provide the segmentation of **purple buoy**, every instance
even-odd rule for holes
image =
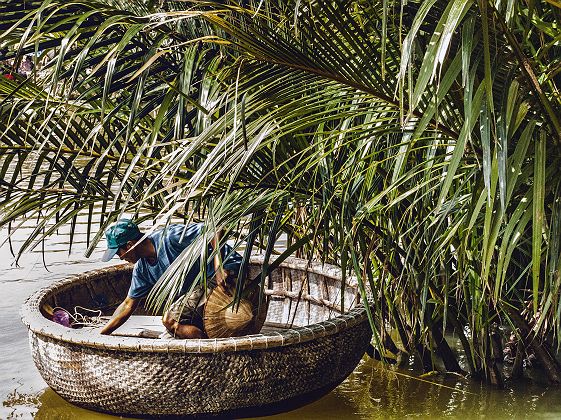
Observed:
[[[61,309],[56,309],[53,313],[52,320],[57,323],[66,327],[71,328],[70,318],[68,313],[65,310]]]

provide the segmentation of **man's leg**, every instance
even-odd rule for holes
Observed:
[[[190,294],[180,297],[163,316],[162,322],[170,334],[178,338],[206,338],[203,325],[203,316],[204,304],[206,300],[205,291],[203,287],[199,286],[193,290]]]
[[[194,325],[181,324],[173,318],[169,311],[164,314],[162,321],[166,328],[174,337],[186,339],[189,338],[206,338],[206,336],[201,329]]]

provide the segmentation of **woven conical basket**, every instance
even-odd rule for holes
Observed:
[[[228,295],[222,287],[216,287],[210,294],[205,305],[204,314],[204,328],[206,333],[209,338],[219,338],[240,336],[246,334],[247,329],[254,317],[253,312],[253,305],[246,299],[242,298],[238,305],[232,305],[233,297]]]

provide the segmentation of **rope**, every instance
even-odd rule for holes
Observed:
[[[428,384],[456,391],[466,394],[474,395],[478,395],[478,394],[456,387],[454,387],[446,385],[436,382],[427,380],[422,378],[418,376],[411,375],[396,371],[392,371],[393,374],[405,377],[410,379],[415,380],[422,382],[428,383]],[[451,372],[446,372],[449,373],[453,373]]]
[[[104,324],[104,321],[101,319],[102,315],[102,310],[95,310],[80,306],[75,306],[73,314],[64,308],[60,307],[54,307],[53,312],[57,310],[61,310],[68,314],[69,318],[72,320],[71,323],[72,328],[81,327],[95,327]],[[80,312],[79,309],[83,312],[88,312],[93,315],[86,315]]]

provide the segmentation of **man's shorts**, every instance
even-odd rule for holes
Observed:
[[[169,310],[169,315],[180,324],[187,325],[193,325],[204,331],[203,319],[204,311],[204,306],[208,295],[212,289],[208,288],[206,294],[203,286],[199,285],[191,291],[179,297],[171,306]]]

